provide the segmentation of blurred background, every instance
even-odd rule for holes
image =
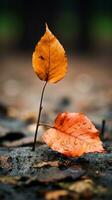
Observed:
[[[45,29],[45,22],[47,22],[50,30],[54,33],[64,47],[68,58],[68,72],[66,77],[58,83],[53,85],[49,84],[46,89],[44,100],[44,107],[42,117],[42,121],[53,121],[56,115],[60,111],[79,112],[83,112],[91,118],[95,123],[101,123],[102,118],[110,120],[112,117],[112,68],[111,64],[112,58],[111,59],[112,47],[112,1],[110,0],[103,1],[103,0],[88,0],[83,1],[79,0],[68,0],[46,1],[34,0],[30,1],[26,0],[0,0],[0,104],[2,109],[4,106],[8,107],[9,116],[15,116],[23,118],[24,116],[37,114],[41,91],[43,84],[43,82],[38,79],[34,73],[32,67],[32,54],[36,44],[44,33]]]

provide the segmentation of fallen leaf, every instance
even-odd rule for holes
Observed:
[[[68,194],[68,191],[64,190],[54,190],[56,191],[51,191],[46,193],[45,195],[45,199],[48,200],[58,200],[65,197],[66,198]]]
[[[41,39],[37,44],[35,50],[33,54],[32,61],[33,68],[38,77],[42,80],[47,82],[54,83],[55,83],[60,80],[65,76],[67,69],[67,58],[66,58],[64,49],[60,43],[56,38],[50,31],[48,28],[47,24],[46,27],[46,31],[42,38]]]
[[[52,128],[45,132],[43,136],[43,139],[47,144],[49,146],[54,150],[59,152],[67,156],[75,157],[76,156],[80,156],[84,154],[84,153],[95,152],[103,152],[105,151],[102,145],[102,143],[100,139],[98,130],[95,127],[92,123],[84,114],[80,113],[59,113],[55,121],[54,128]]]
[[[37,180],[40,182],[46,183],[51,182],[55,182],[66,179],[66,178],[71,177],[70,174],[71,173],[66,173],[58,168],[59,167],[51,167],[49,168],[45,168],[47,169],[43,168],[42,168],[38,171],[38,175]]]
[[[14,176],[0,176],[0,183],[8,184],[15,185],[17,184],[20,179],[20,177]]]
[[[34,163],[33,168],[39,168],[47,166],[54,167],[61,167],[59,166],[65,167],[69,167],[73,165],[74,165],[75,168],[76,166],[75,171],[78,166],[78,171],[80,168],[77,164],[75,167],[74,163],[75,162],[71,160],[73,159],[66,160],[64,156],[64,159],[61,158],[60,160],[46,161],[41,161],[37,163]]]
[[[10,169],[12,167],[11,160],[9,156],[2,156],[1,154],[0,159],[0,167],[3,168]]]
[[[89,179],[84,180],[80,180],[75,182],[76,183],[73,183],[68,187],[69,191],[75,192],[81,196],[82,197],[83,195],[84,199],[91,199],[91,197],[95,194],[99,195],[104,194],[109,191],[107,190],[108,189],[100,185],[96,185],[93,181],[94,180],[92,180],[88,178]]]
[[[38,170],[38,174],[37,179],[39,182],[52,182],[56,181],[55,182],[69,178],[73,179],[74,180],[78,179],[84,175],[85,173],[85,172],[82,168],[78,167],[74,166],[76,167],[70,167],[66,169],[60,169],[57,167],[41,168],[42,169]]]
[[[46,166],[58,167],[60,165],[59,162],[60,161],[50,161],[44,162],[44,161],[40,163],[38,163],[33,165],[34,168],[40,168]]]
[[[74,191],[78,193],[82,193],[86,191],[92,191],[90,192],[94,191],[94,188],[95,186],[92,180],[91,179],[88,179],[84,180],[78,181],[70,185],[69,190]]]

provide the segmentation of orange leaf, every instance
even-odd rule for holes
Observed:
[[[67,69],[67,58],[66,58],[64,49],[60,43],[56,38],[50,31],[48,28],[47,24],[46,27],[46,31],[42,38],[41,39],[37,44],[35,50],[35,51],[33,54],[32,60],[33,68],[35,72],[40,79],[44,81],[47,81],[51,83],[55,83],[60,80],[65,76]]]
[[[98,131],[92,123],[84,114],[80,113],[59,113],[55,121],[54,128],[52,128],[45,132],[43,136],[44,141],[54,150],[59,152],[67,156],[75,157],[76,156],[80,156],[84,154],[84,153],[95,152],[105,152],[104,147],[103,149],[102,143],[99,137],[99,133]]]

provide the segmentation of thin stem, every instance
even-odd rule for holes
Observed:
[[[106,124],[106,120],[102,120],[101,131],[101,135],[102,139],[104,139],[105,129]]]
[[[53,128],[54,127],[48,124],[43,123],[39,123],[39,126],[45,126],[49,128]]]
[[[43,87],[41,95],[40,103],[38,116],[37,121],[35,133],[34,141],[32,149],[32,151],[35,151],[36,141],[38,131],[41,114],[42,108],[43,97],[46,85],[47,85],[47,81],[46,81]]]

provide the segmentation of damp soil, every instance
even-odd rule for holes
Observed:
[[[11,200],[9,199],[16,200],[25,200],[29,197],[31,200],[42,199],[54,200],[63,199],[95,199],[93,200],[102,199],[112,199],[112,150],[111,141],[104,141],[106,152],[101,154],[97,153],[91,154],[93,153],[86,154],[78,158],[68,158],[52,150],[45,145],[41,144],[38,144],[34,153],[31,147],[6,148],[2,147],[0,149],[0,200]]]

